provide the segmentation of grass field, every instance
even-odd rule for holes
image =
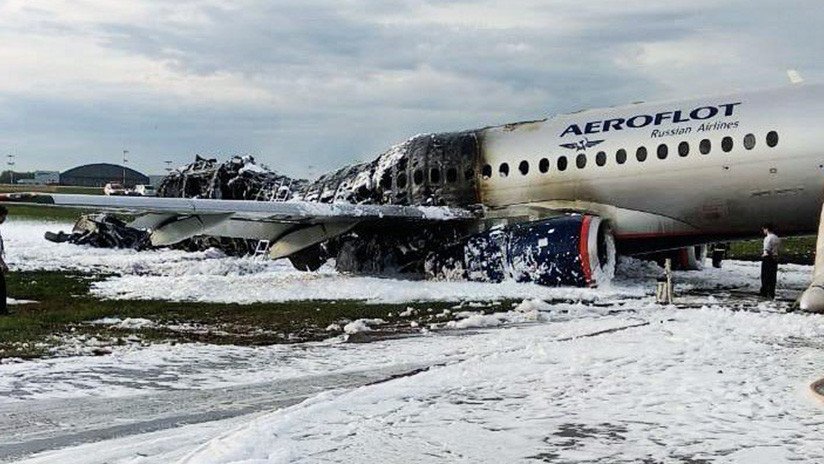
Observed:
[[[782,245],[780,262],[784,263],[803,264],[813,264],[815,258],[816,236],[804,236],[802,237],[787,237],[782,239]],[[754,240],[735,242],[731,243],[730,249],[728,253],[728,259],[751,260],[761,260],[762,246],[763,240]]]
[[[10,218],[21,218],[30,220],[73,221],[77,220],[82,214],[92,213],[95,211],[66,208],[61,208],[50,206],[6,204],[9,210]],[[25,185],[20,185],[0,184],[0,193],[40,192],[45,193],[100,195],[104,194],[101,188],[65,186]]]
[[[44,185],[36,185],[0,184],[0,193],[38,192],[47,193],[77,194],[98,195],[103,195],[103,189],[99,187],[86,187],[66,186]]]
[[[50,206],[8,204],[9,216],[11,220],[19,219],[30,220],[44,220],[49,221],[72,222],[76,221],[81,215],[94,212],[92,211],[68,208],[62,208]]]
[[[327,331],[327,326],[361,318],[379,318],[385,320],[384,332],[410,331],[411,318],[402,318],[398,315],[410,306],[420,309],[418,319],[421,325],[437,320],[437,314],[458,304],[454,302],[410,304],[371,304],[355,301],[311,301],[244,305],[151,301],[114,301],[97,299],[89,294],[90,285],[106,276],[59,272],[13,272],[8,275],[9,295],[15,299],[36,301],[38,303],[11,307],[12,315],[0,317],[0,359],[9,357],[32,358],[48,355],[50,348],[60,345],[59,336],[95,338],[110,341],[114,345],[129,337],[138,336],[141,341],[198,342],[219,344],[262,345],[322,340],[342,333],[340,326]],[[110,326],[92,325],[88,322],[106,317],[143,318],[156,322],[156,326],[144,329],[123,329]],[[492,311],[511,308],[511,301],[490,303],[489,308],[472,309]]]

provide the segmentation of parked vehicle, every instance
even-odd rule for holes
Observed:
[[[120,196],[127,195],[128,191],[121,183],[117,182],[110,182],[105,185],[103,189],[104,194],[110,196]]]
[[[136,185],[133,190],[133,194],[139,196],[155,196],[157,195],[156,191],[154,187],[150,185]]]

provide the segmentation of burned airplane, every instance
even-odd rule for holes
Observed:
[[[7,194],[3,200],[143,213],[130,226],[148,231],[151,245],[164,246],[203,235],[267,241],[271,258],[288,258],[299,270],[314,270],[332,258],[341,271],[350,272],[466,279],[497,282],[505,279],[549,285],[597,285],[610,279],[617,254],[637,255],[671,250],[694,258],[697,246],[716,241],[753,237],[765,220],[780,224],[785,235],[815,232],[822,203],[824,160],[819,124],[824,110],[824,86],[799,85],[773,90],[658,104],[646,103],[560,115],[552,118],[460,132],[418,135],[392,148],[370,163],[350,166],[308,182],[280,179],[283,194],[229,201],[223,192],[206,197],[178,188],[173,196],[194,198],[111,198],[73,195]],[[824,308],[824,291],[813,286],[806,301]]]

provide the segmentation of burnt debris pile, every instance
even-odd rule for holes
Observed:
[[[157,191],[159,196],[168,197],[202,198],[232,200],[285,201],[292,200],[297,190],[306,187],[307,181],[288,178],[257,164],[252,156],[236,156],[223,163],[218,163],[216,159],[208,159],[197,156],[194,162],[170,173],[161,183]],[[61,233],[46,233],[46,239],[56,242],[65,242],[102,248],[130,248],[139,250],[155,248],[149,241],[149,232],[131,227],[125,222],[112,214],[83,215],[76,224],[71,234]],[[211,248],[217,248],[229,255],[240,256],[254,253],[259,241],[207,236],[197,236],[174,245],[170,248],[191,251],[201,251]]]
[[[167,197],[239,200],[278,201],[292,200],[296,192],[307,186],[307,181],[290,178],[276,173],[263,166],[257,164],[252,156],[236,156],[223,163],[218,163],[216,159],[208,159],[197,156],[195,162],[172,172],[162,180],[158,188],[158,196]]]
[[[62,243],[66,242],[81,245],[88,245],[98,248],[132,248],[138,250],[146,249],[151,247],[148,232],[130,227],[123,221],[111,214],[90,214],[82,216],[75,224],[71,234],[60,232],[56,233],[46,232],[45,238],[53,242]]]

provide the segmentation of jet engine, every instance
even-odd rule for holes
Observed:
[[[463,265],[467,279],[477,281],[498,282],[509,279],[520,282],[529,282],[549,286],[594,286],[609,281],[614,274],[616,255],[614,240],[609,225],[599,217],[584,215],[570,215],[534,222],[529,222],[491,229],[468,239],[463,246]]]

